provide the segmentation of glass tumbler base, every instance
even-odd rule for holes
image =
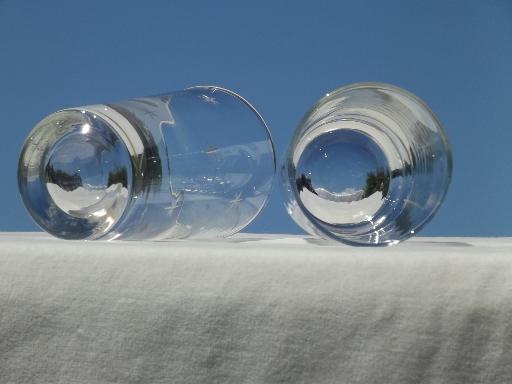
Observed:
[[[99,238],[112,229],[121,217],[129,201],[132,182],[132,165],[129,151],[115,129],[106,121],[92,112],[78,109],[70,109],[54,113],[39,123],[24,148],[20,160],[20,171],[19,184],[21,193],[26,205],[39,225],[55,236],[68,239],[90,239]]]

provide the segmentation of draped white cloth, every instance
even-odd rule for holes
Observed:
[[[122,242],[74,242],[57,240],[42,234],[0,234],[0,384],[19,383],[123,383],[220,383],[332,383],[391,384],[432,383],[512,383],[512,239],[444,238],[418,238],[391,248],[351,248],[302,237],[242,234],[226,241]]]

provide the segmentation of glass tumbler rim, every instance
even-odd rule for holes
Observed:
[[[184,90],[190,90],[204,88],[213,88],[218,89],[228,94],[237,98],[249,108],[257,117],[263,125],[269,138],[274,154],[273,160],[274,174],[277,169],[277,154],[276,149],[270,128],[261,114],[252,103],[245,98],[240,94],[230,89],[225,87],[212,84],[207,84],[203,85],[196,85],[185,88]],[[268,204],[268,199],[267,201],[265,204]]]

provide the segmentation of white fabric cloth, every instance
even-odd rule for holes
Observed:
[[[512,239],[434,239],[418,238],[391,248],[352,248],[303,237],[243,234],[226,241],[120,242],[76,242],[56,240],[43,234],[0,234],[0,383],[88,383],[189,383],[294,383],[359,383],[363,384],[460,383],[512,383]]]

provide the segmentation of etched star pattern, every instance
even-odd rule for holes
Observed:
[[[232,200],[230,200],[230,207],[234,207],[240,205],[241,201],[242,203],[243,198],[241,197],[242,193],[243,192],[238,192]]]

